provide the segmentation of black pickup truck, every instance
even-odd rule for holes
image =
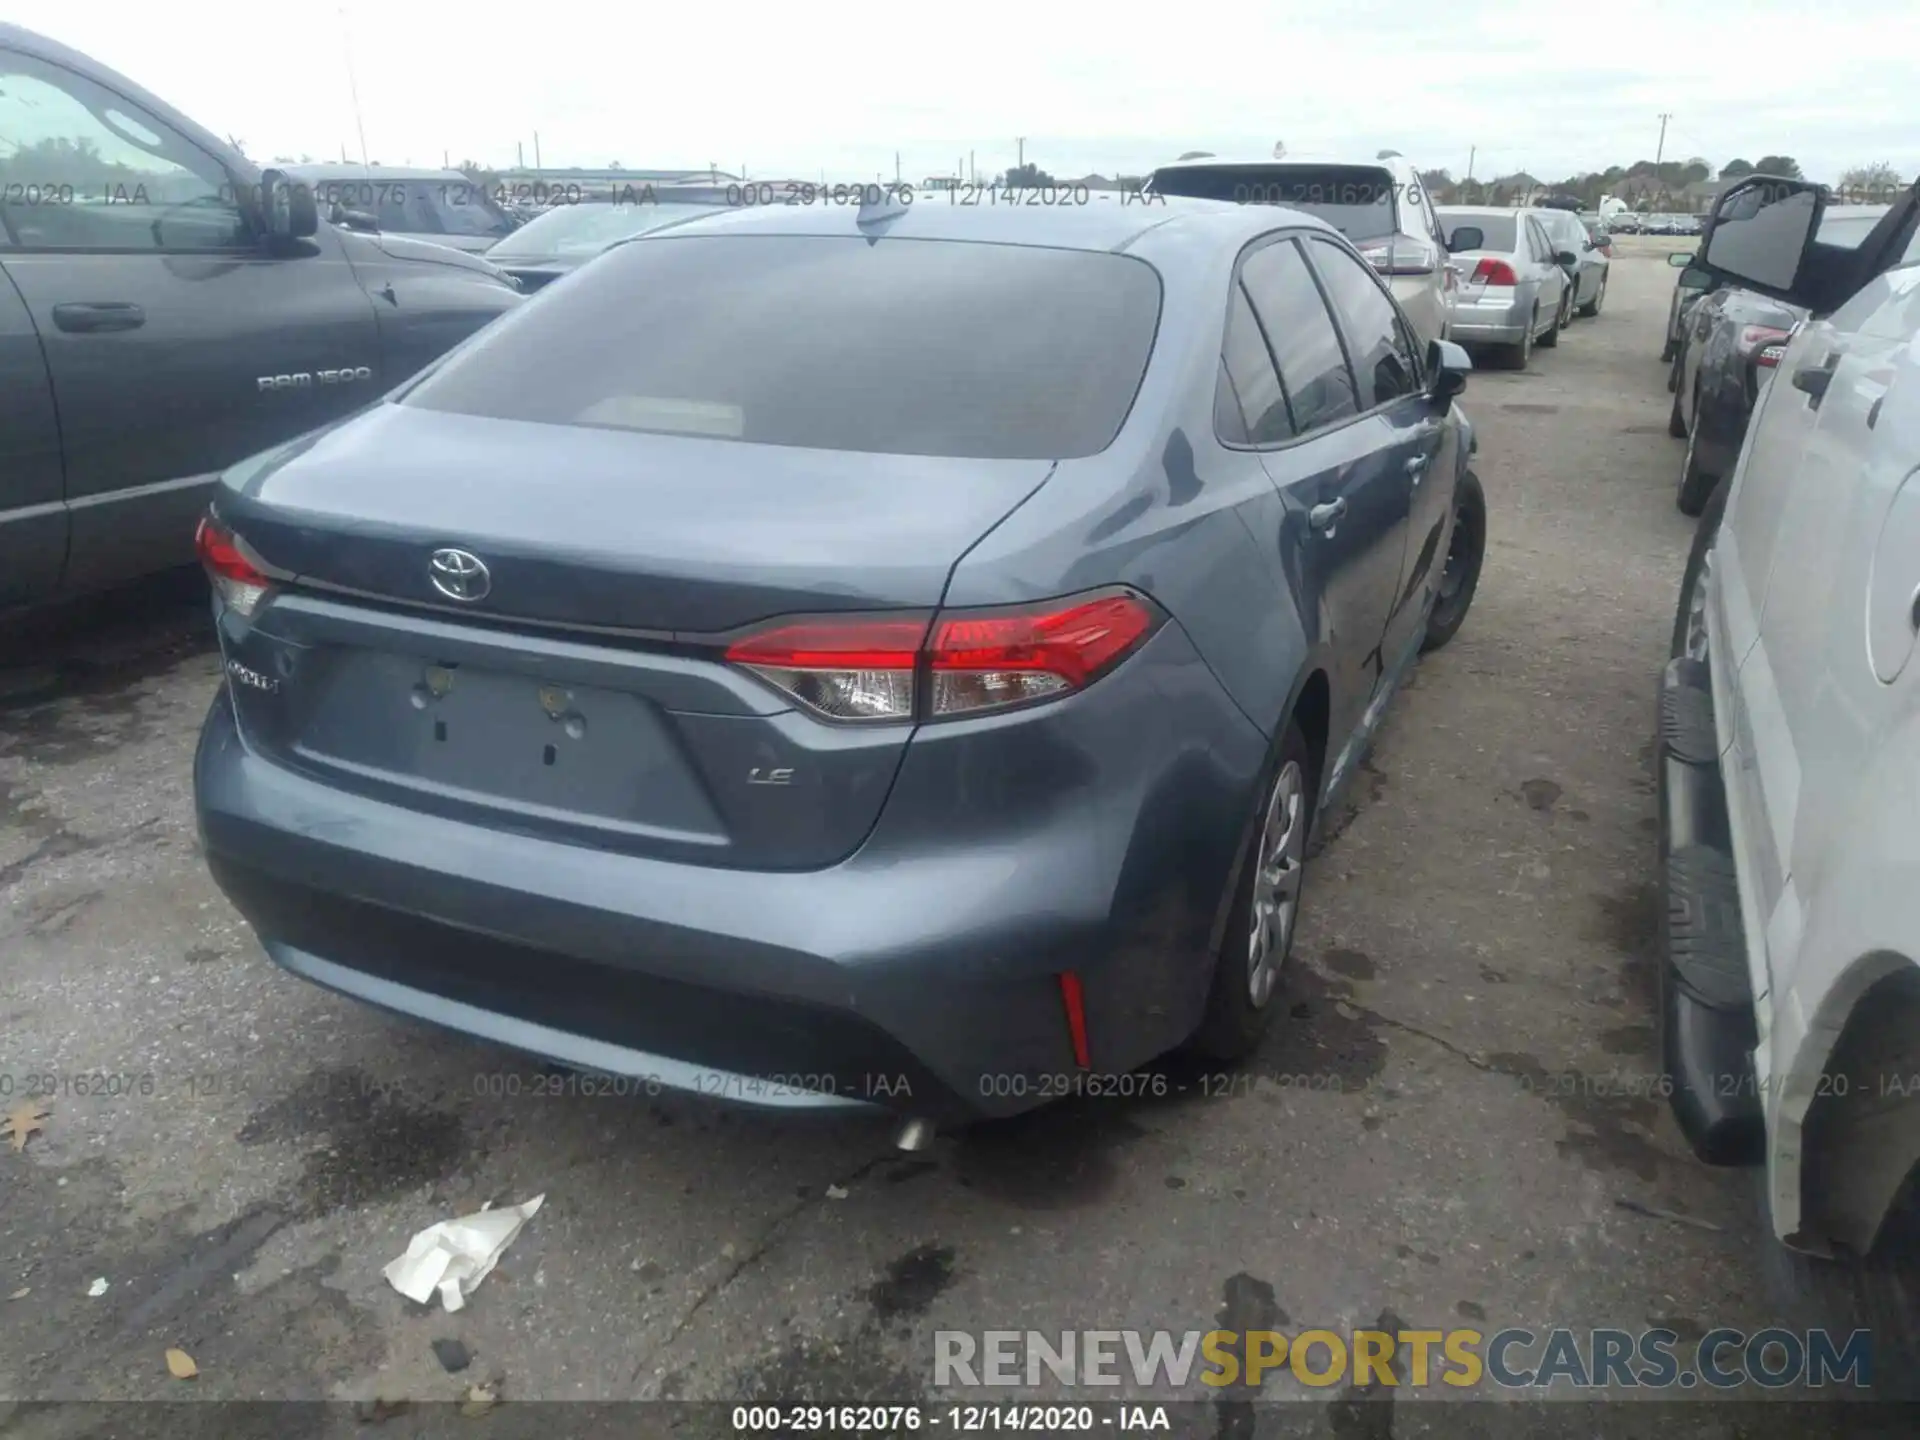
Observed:
[[[401,237],[355,234],[319,220],[310,190],[251,163],[239,152],[126,78],[45,37],[2,23],[0,30],[0,236],[0,611],[192,562],[194,529],[217,473],[241,459],[368,405],[521,299],[516,283],[484,258]]]

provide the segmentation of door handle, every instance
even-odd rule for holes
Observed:
[[[1347,513],[1348,503],[1344,496],[1331,502],[1313,506],[1308,513],[1309,527],[1317,531],[1330,530],[1333,525]]]
[[[71,333],[95,333],[138,329],[144,324],[144,311],[139,305],[129,302],[85,302],[57,304],[51,309],[55,324],[60,330]]]
[[[1429,457],[1423,454],[1409,458],[1405,465],[1405,471],[1410,478],[1413,486],[1418,486],[1429,464]]]

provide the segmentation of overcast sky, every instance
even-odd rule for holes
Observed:
[[[396,0],[281,5],[251,0],[10,0],[5,17],[85,51],[155,91],[214,131],[239,137],[252,157],[361,158],[346,56],[350,42],[368,156],[386,164],[513,163],[520,148],[550,165],[745,166],[756,177],[892,178],[897,150],[904,179],[948,172],[971,151],[983,176],[1013,163],[1020,134],[1028,158],[1057,174],[1138,172],[1188,149],[1253,152],[1397,148],[1422,168],[1440,167],[1486,177],[1523,168],[1544,179],[1654,156],[1662,111],[1669,111],[1667,158],[1795,155],[1812,178],[1831,180],[1852,164],[1886,160],[1911,179],[1920,163],[1920,112],[1913,81],[1920,40],[1920,0],[1850,0],[1844,7],[1809,7],[1799,0],[1444,0],[1210,0],[1102,5],[986,0],[944,6],[870,0],[791,4],[714,0],[598,6]]]

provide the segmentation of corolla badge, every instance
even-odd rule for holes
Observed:
[[[429,560],[429,574],[434,587],[449,598],[463,602],[478,602],[490,592],[491,580],[489,568],[481,559],[470,552],[455,547],[435,550]]]

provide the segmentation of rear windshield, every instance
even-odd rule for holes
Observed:
[[[974,458],[1065,459],[1098,453],[1112,441],[1130,408],[1152,348],[1160,306],[1159,275],[1143,261],[1110,253],[945,241],[829,236],[669,234],[616,247],[564,285],[546,291],[416,386],[401,402],[429,409],[551,424],[652,431],[834,450]]]
[[[537,216],[487,251],[488,258],[498,263],[517,260],[594,255],[617,241],[663,226],[698,217],[728,212],[722,205],[661,203],[615,204],[584,201],[562,205]]]
[[[1516,218],[1510,214],[1464,215],[1442,209],[1437,213],[1449,251],[1484,250],[1511,253],[1516,250]],[[1482,238],[1478,244],[1462,245],[1456,241],[1456,231],[1463,230],[1480,230]]]
[[[1328,222],[1357,244],[1392,235],[1396,228],[1395,184],[1389,171],[1363,166],[1315,166],[1276,164],[1185,165],[1156,171],[1150,183],[1154,193],[1235,203],[1283,205],[1302,210]]]

